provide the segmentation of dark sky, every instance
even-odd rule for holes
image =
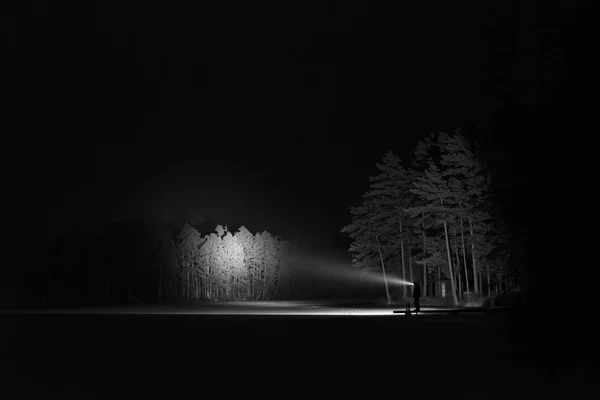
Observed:
[[[9,60],[6,115],[5,180],[10,186],[13,202],[7,217],[16,229],[68,230],[72,223],[141,217],[176,223],[182,215],[195,222],[226,223],[235,228],[244,223],[251,231],[266,230],[288,237],[309,238],[315,244],[334,245],[341,227],[349,222],[348,207],[358,204],[379,159],[388,148],[408,160],[417,141],[431,131],[479,125],[486,131],[486,155],[495,167],[497,186],[512,220],[517,220],[527,184],[527,135],[518,119],[525,116],[530,123],[552,103],[555,88],[564,86],[570,72],[566,66],[565,34],[575,25],[579,10],[551,3],[430,1],[393,3],[338,1],[267,2],[258,6],[253,2],[219,3],[211,6],[203,3],[101,1],[54,5],[41,1],[20,1],[4,7],[4,52]]]

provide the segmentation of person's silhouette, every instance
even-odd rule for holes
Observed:
[[[420,287],[416,281],[415,280],[413,287],[413,292],[412,294],[414,302],[415,311],[417,314],[420,310],[420,300],[421,292]]]

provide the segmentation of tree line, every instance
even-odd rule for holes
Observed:
[[[433,133],[417,144],[412,162],[406,166],[400,158],[391,151],[387,152],[380,163],[375,163],[379,174],[369,177],[369,187],[362,197],[361,204],[351,208],[351,223],[341,229],[353,240],[350,249],[354,267],[364,271],[378,270],[410,281],[419,280],[424,288],[424,295],[440,295],[443,291],[442,286],[449,282],[448,291],[454,303],[459,304],[459,298],[508,287],[514,283],[508,280],[508,262],[510,258],[507,228],[499,216],[497,204],[491,186],[491,177],[485,164],[480,158],[480,149],[463,131],[457,130],[452,133],[440,132]],[[399,296],[407,296],[408,287],[401,285]],[[391,297],[389,287],[386,282],[386,294],[389,302]]]
[[[1,298],[4,304],[32,306],[151,303],[174,302],[184,300],[269,300],[297,295],[292,287],[294,281],[293,260],[299,252],[299,246],[265,231],[253,234],[243,226],[233,233],[227,226],[218,225],[214,232],[203,235],[188,222],[178,231],[172,227],[160,229],[141,222],[114,222],[108,224],[98,233],[83,230],[61,237],[50,243],[37,239],[33,231],[29,236],[14,239],[10,251],[15,268],[5,270],[6,283],[17,284],[15,288],[4,285]]]

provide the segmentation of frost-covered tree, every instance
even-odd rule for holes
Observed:
[[[221,238],[218,234],[213,232],[207,235],[200,248],[200,261],[204,266],[205,275],[204,282],[204,290],[206,298],[213,299],[218,296],[219,286],[222,282],[221,278],[222,278],[224,268],[220,252],[221,246]]]
[[[211,258],[211,277],[217,289],[217,298],[226,298],[228,294],[228,290],[230,286],[230,278],[231,274],[227,258],[227,254],[223,242],[223,238],[227,231],[222,225],[218,225],[215,229],[215,233],[211,235],[213,238],[213,243]]]
[[[226,269],[229,275],[228,284],[227,298],[232,298],[239,299],[241,293],[243,293],[243,286],[245,274],[244,257],[244,248],[239,242],[237,238],[228,231],[222,238],[222,244],[225,257]]]
[[[243,254],[243,270],[239,278],[242,283],[241,284],[245,291],[244,296],[246,298],[251,298],[252,294],[251,287],[252,289],[252,274],[254,262],[254,236],[245,226],[241,226],[234,235],[237,241],[242,248]]]

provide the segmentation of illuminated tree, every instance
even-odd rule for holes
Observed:
[[[203,270],[205,274],[203,282],[204,284],[204,289],[205,297],[211,299],[215,298],[218,294],[219,283],[217,277],[220,275],[221,263],[219,251],[221,244],[221,237],[214,233],[211,233],[206,236],[204,241],[200,247],[200,262],[203,266]]]
[[[240,274],[239,278],[242,286],[245,289],[244,298],[252,298],[252,293],[253,275],[252,277],[254,262],[254,236],[248,229],[243,226],[241,226],[234,236],[241,247],[243,251],[243,270]]]
[[[217,225],[215,232],[211,234],[207,240],[209,245],[207,249],[209,253],[210,277],[212,283],[211,294],[214,296],[211,298],[220,298],[225,299],[229,293],[230,281],[230,274],[226,250],[224,247],[222,239],[226,232],[226,228],[221,225]],[[216,293],[212,292],[213,288],[216,289]]]
[[[226,274],[228,275],[226,286],[226,296],[228,299],[233,297],[237,299],[242,291],[242,287],[244,274],[244,250],[242,246],[234,236],[228,231],[222,236],[222,243],[224,262]]]
[[[253,298],[258,299],[265,295],[264,291],[265,283],[266,268],[265,261],[266,245],[264,236],[265,232],[256,232],[254,235],[254,239],[252,249],[254,254],[253,261],[253,271],[254,275],[253,280],[254,287]]]

